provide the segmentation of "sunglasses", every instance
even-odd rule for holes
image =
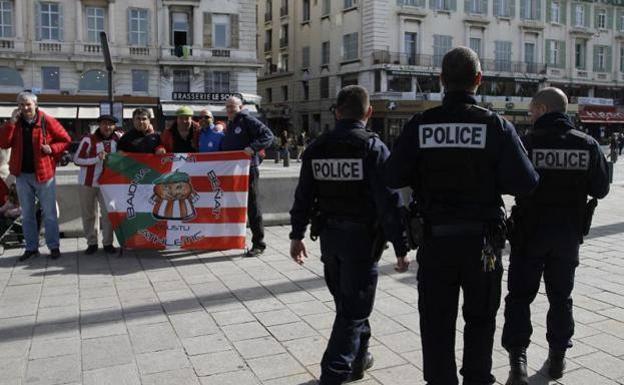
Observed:
[[[203,120],[208,119],[213,119],[213,117],[211,116],[202,116],[199,118]]]

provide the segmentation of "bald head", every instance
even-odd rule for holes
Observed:
[[[229,120],[233,120],[236,115],[241,111],[242,107],[242,100],[236,96],[232,96],[227,99],[226,104],[226,112]]]
[[[539,91],[532,99],[531,103],[537,105],[542,105],[546,108],[546,112],[556,112],[565,113],[567,110],[568,99],[564,92],[560,89],[555,87],[548,87]]]

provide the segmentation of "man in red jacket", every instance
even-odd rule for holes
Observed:
[[[35,198],[38,198],[43,214],[46,242],[52,259],[57,259],[61,256],[59,248],[59,232],[56,202],[55,168],[57,159],[70,144],[71,138],[57,120],[39,110],[37,104],[37,96],[27,91],[18,94],[17,99],[18,108],[13,111],[11,119],[0,128],[0,148],[12,148],[9,164],[10,171],[16,178],[17,193],[22,207],[23,227],[26,244],[25,253],[18,259],[22,261],[38,255],[38,230],[36,218]]]

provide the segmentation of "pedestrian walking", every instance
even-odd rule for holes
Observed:
[[[259,152],[270,146],[274,138],[270,129],[257,119],[250,115],[248,111],[242,108],[242,101],[237,97],[230,97],[226,103],[226,110],[228,118],[227,128],[221,143],[221,151],[228,151],[242,150],[252,157],[249,172],[249,182],[247,207],[250,226],[252,233],[252,247],[247,251],[246,256],[253,257],[263,253],[266,248],[264,240],[264,228],[262,214],[258,198],[258,185],[259,173],[258,166],[260,162]]]
[[[307,137],[306,139],[306,132],[302,130],[301,130],[297,137],[296,146],[297,144],[297,162],[301,162],[301,157],[305,149]]]
[[[36,217],[36,200],[38,200],[43,216],[46,244],[50,251],[50,259],[57,259],[61,256],[60,249],[58,218],[56,203],[56,188],[55,173],[57,160],[69,146],[71,139],[61,124],[53,117],[39,109],[37,96],[29,92],[25,91],[18,94],[17,99],[18,108],[14,110],[10,119],[0,129],[0,148],[12,148],[9,165],[11,174],[15,176],[18,196],[22,208],[23,228],[26,243],[24,254],[18,259],[22,261],[39,255],[39,230]]]
[[[100,212],[100,227],[102,231],[102,240],[103,250],[109,254],[113,254],[117,251],[113,244],[113,228],[107,214],[107,207],[99,187],[98,180],[102,173],[107,155],[117,151],[117,143],[122,135],[115,131],[117,120],[113,115],[101,115],[98,119],[98,129],[92,134],[87,135],[82,139],[74,156],[74,163],[80,167],[78,181],[80,186],[79,193],[82,221],[84,234],[87,241],[87,249],[83,252],[87,255],[94,254],[98,249],[98,231],[96,226],[98,207]]]
[[[365,370],[373,366],[373,358],[368,349],[371,336],[371,328],[368,318],[372,312],[378,277],[378,262],[387,239],[393,243],[397,261],[396,270],[407,271],[407,247],[397,205],[400,201],[398,193],[384,187],[382,166],[390,152],[377,135],[365,129],[372,112],[367,91],[359,86],[349,86],[342,89],[337,96],[336,118],[337,122],[334,130],[321,136],[305,150],[294,203],[290,213],[292,225],[290,255],[298,263],[303,264],[307,254],[303,240],[308,223],[312,221],[310,232],[312,238],[320,237],[322,259],[326,284],[334,299],[336,315],[331,334],[321,362],[320,385],[336,385],[362,378]]]
[[[546,337],[549,345],[548,372],[552,380],[561,378],[565,368],[565,352],[570,347],[574,329],[572,297],[575,270],[579,263],[579,245],[589,229],[596,201],[587,204],[588,195],[598,199],[605,197],[609,190],[608,165],[599,143],[590,136],[576,130],[566,113],[568,101],[566,95],[558,88],[550,87],[541,90],[534,96],[529,106],[533,128],[522,140],[540,176],[539,187],[532,193],[518,196],[511,217],[511,249],[508,282],[502,343],[509,353],[510,365],[509,385],[528,385],[526,352],[532,333],[530,306],[538,292],[543,274],[549,305]]]
[[[415,210],[423,229],[417,254],[420,326],[422,345],[424,377],[428,384],[458,385],[455,355],[455,334],[459,289],[463,291],[464,343],[461,373],[464,384],[492,384],[496,381],[492,373],[492,354],[496,315],[500,304],[502,269],[501,253],[504,246],[504,214],[501,194],[515,195],[529,192],[537,186],[538,177],[529,160],[512,125],[495,113],[478,106],[475,94],[482,80],[481,66],[477,54],[468,48],[460,47],[448,52],[443,58],[440,79],[446,92],[441,106],[426,111],[408,122],[397,140],[385,168],[386,180],[390,188],[411,187],[414,191]]]

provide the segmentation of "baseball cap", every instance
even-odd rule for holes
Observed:
[[[176,116],[192,116],[194,115],[194,111],[188,106],[180,106],[176,111]]]

